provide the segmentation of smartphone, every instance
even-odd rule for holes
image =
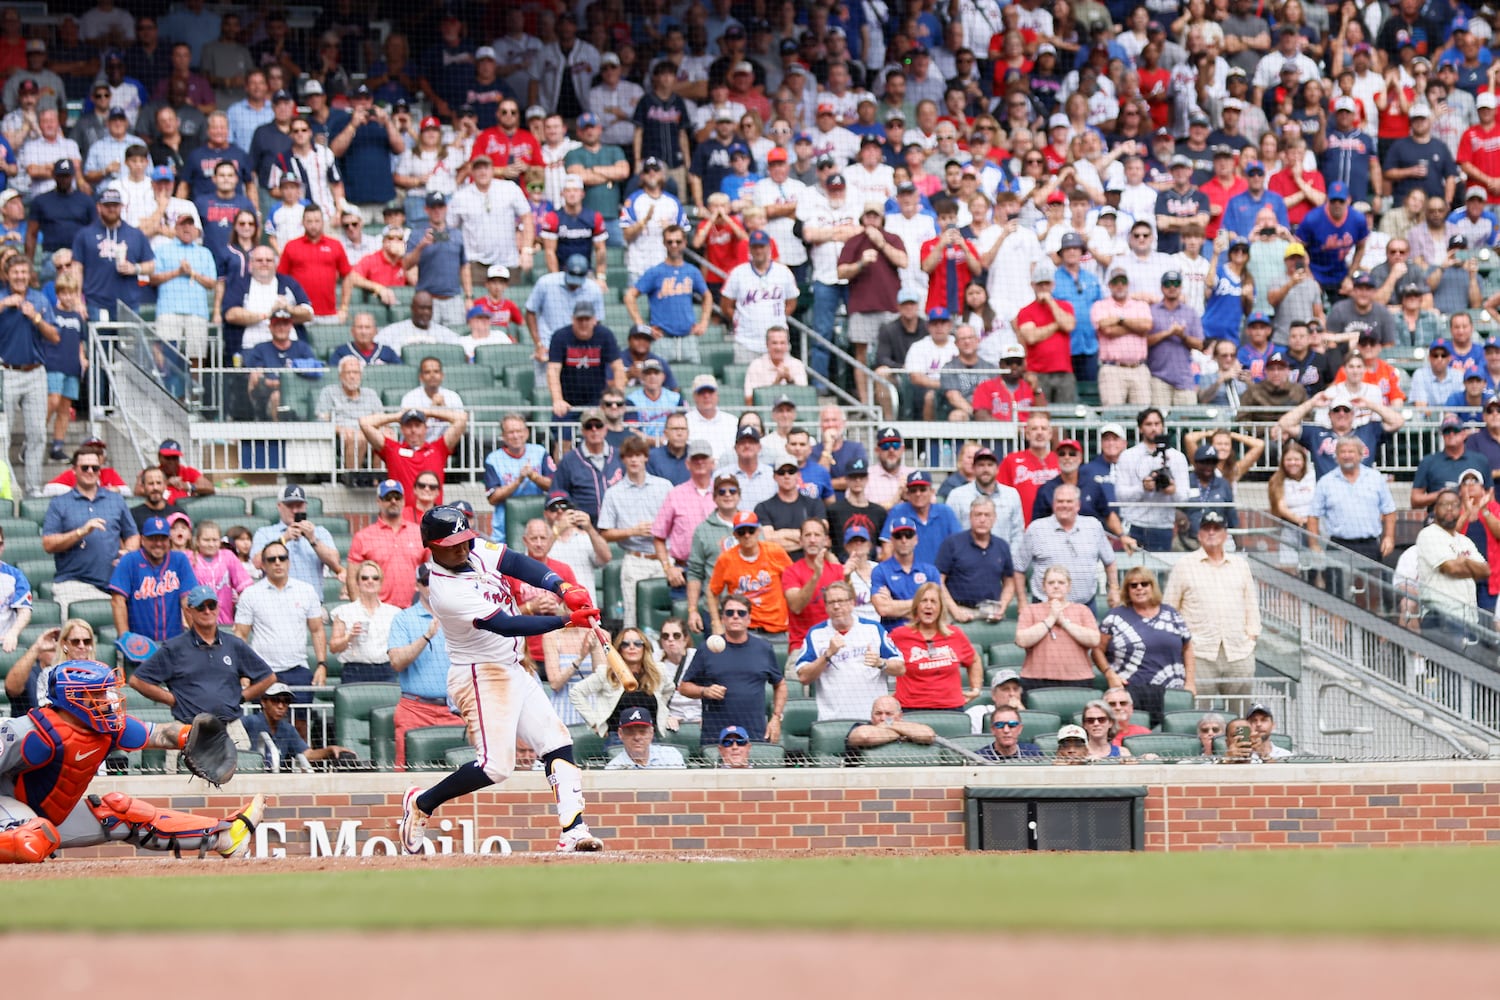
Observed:
[[[307,513],[304,511],[294,513],[294,523],[299,523],[307,521]]]

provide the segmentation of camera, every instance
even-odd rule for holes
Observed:
[[[1151,479],[1156,491],[1164,491],[1172,487],[1173,479],[1166,466],[1166,457],[1169,449],[1167,443],[1159,442],[1155,444],[1154,456],[1162,461],[1162,466],[1151,473]]]
[[[1258,231],[1260,236],[1268,237],[1275,236],[1277,231],[1275,227],[1263,227]]]

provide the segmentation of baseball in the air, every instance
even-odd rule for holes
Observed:
[[[710,635],[706,641],[706,645],[709,650],[715,653],[719,653],[724,651],[726,644],[724,637],[720,635]]]

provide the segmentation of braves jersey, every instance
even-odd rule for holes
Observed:
[[[843,645],[831,658],[815,685],[819,719],[859,718],[867,714],[874,700],[890,692],[883,668],[870,667],[865,660],[867,651],[875,651],[882,661],[901,656],[884,627],[875,623],[856,619],[847,632],[838,633],[831,621],[826,621],[808,630],[796,666],[813,663],[826,651],[833,636],[838,634]]]
[[[181,607],[181,596],[198,584],[186,553],[172,550],[160,565],[153,565],[143,551],[133,551],[122,557],[116,565],[107,589],[126,598],[129,629],[160,642],[180,634],[184,628]]]
[[[8,631],[14,622],[21,608],[32,608],[33,602],[31,586],[25,575],[16,567],[8,563],[0,562],[0,634]]]
[[[430,562],[429,607],[445,635],[452,664],[495,663],[507,666],[519,666],[524,638],[503,636],[475,627],[474,622],[501,612],[513,616],[519,614],[517,596],[510,580],[500,572],[499,565],[507,548],[503,543],[476,541],[468,561],[468,569],[458,572],[447,570],[434,562]]]
[[[574,254],[580,255],[592,265],[595,242],[607,238],[603,217],[599,212],[583,209],[576,215],[559,208],[542,214],[539,225],[540,239],[556,241],[557,260],[565,262]]]
[[[997,477],[997,481],[1014,489],[1020,494],[1022,511],[1027,525],[1031,523],[1036,496],[1042,485],[1059,476],[1059,465],[1055,452],[1051,452],[1043,459],[1039,459],[1028,447],[1007,454],[1001,461]]]
[[[543,166],[543,161],[539,143],[533,134],[524,129],[518,129],[508,136],[499,126],[483,131],[476,136],[471,154],[471,160],[481,155],[488,156],[498,169],[514,163],[522,163],[532,166]]]

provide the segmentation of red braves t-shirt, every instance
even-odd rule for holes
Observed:
[[[507,299],[495,299],[485,296],[475,300],[474,305],[485,310],[490,316],[493,323],[504,325],[515,324],[520,325],[524,323],[523,313],[515,303]]]
[[[907,666],[906,673],[897,678],[895,696],[904,710],[925,709],[961,709],[966,701],[963,695],[966,667],[975,660],[976,654],[972,645],[957,627],[951,625],[949,634],[928,640],[911,625],[903,625],[891,631],[890,638],[900,651]]]
[[[1476,125],[1466,130],[1461,137],[1456,159],[1459,164],[1470,164],[1491,178],[1500,175],[1500,124],[1488,130]],[[1500,202],[1500,196],[1492,191],[1487,194],[1487,201],[1492,204]]]
[[[507,135],[498,125],[479,133],[475,139],[471,159],[483,155],[488,155],[498,169],[516,162],[534,166],[544,166],[540,145],[534,136],[526,129],[519,129],[512,135]]]
[[[444,502],[441,488],[447,459],[450,453],[444,438],[440,437],[415,450],[407,448],[399,439],[386,438],[380,454],[387,468],[388,476],[401,482],[405,490],[405,506],[410,509],[415,501],[415,479],[423,472],[430,472],[437,476],[441,487],[434,504],[440,505]]]
[[[1030,384],[1022,379],[1013,390],[999,376],[981,383],[976,387],[973,401],[976,411],[988,412],[998,421],[1025,421],[1035,400],[1035,394]]]
[[[283,248],[277,272],[293,278],[303,287],[316,316],[330,316],[338,311],[338,282],[352,271],[345,250],[335,241],[322,236],[315,244],[303,236],[291,241]]]
[[[1036,495],[1042,485],[1060,475],[1056,454],[1051,452],[1043,459],[1039,459],[1029,448],[1008,453],[1000,462],[997,481],[1016,489],[1020,496],[1024,521],[1029,526]]]
[[[1026,347],[1026,370],[1036,373],[1066,373],[1072,371],[1070,335],[1059,330],[1040,343]],[[1019,311],[1015,325],[1017,330],[1029,321],[1039,328],[1051,325],[1056,321],[1049,306],[1034,300]],[[1059,306],[1070,314],[1074,311],[1072,305],[1065,301],[1057,300]]]
[[[405,271],[400,257],[393,263],[388,261],[383,253],[372,253],[363,258],[354,270],[367,280],[386,287],[397,287],[406,285]]]

